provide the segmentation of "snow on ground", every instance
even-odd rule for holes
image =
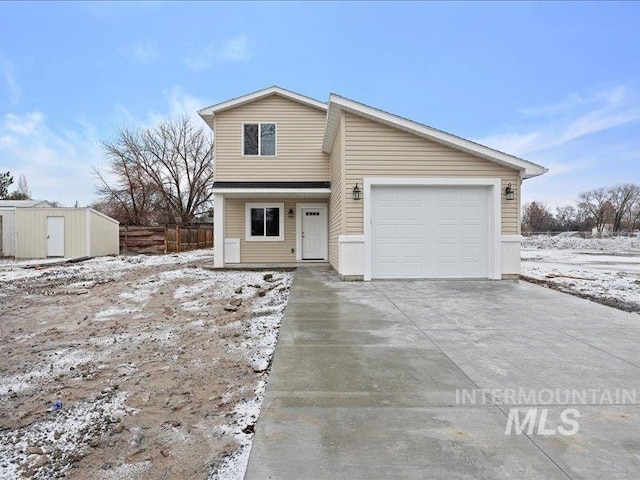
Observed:
[[[201,478],[232,480],[243,478],[265,390],[268,372],[294,273],[282,272],[214,271],[203,267],[213,258],[210,250],[162,256],[125,256],[98,258],[75,264],[23,268],[42,261],[0,261],[0,309],[8,313],[4,340],[12,345],[0,357],[0,404],[7,414],[0,416],[0,480],[26,475],[39,479],[76,472],[86,478],[151,478],[180,465],[194,464]],[[46,409],[56,398],[64,401],[61,409],[48,413]],[[143,450],[161,452],[150,460]]]
[[[633,237],[626,237],[585,239],[572,237],[563,237],[533,236],[525,239],[522,245],[522,275],[543,282],[560,290],[629,311],[640,312],[640,239]]]
[[[69,259],[42,259],[22,260],[0,259],[0,282],[26,279],[48,274],[73,275],[80,270],[89,275],[93,273],[97,275],[111,272],[114,278],[123,276],[126,272],[135,269],[142,268],[184,264],[196,261],[206,261],[213,260],[213,249],[203,249],[174,254],[160,255],[127,255],[96,257],[80,263],[65,265],[62,269],[48,266],[49,264],[63,261]],[[37,268],[24,268],[33,266]]]
[[[522,245],[522,249],[580,250],[610,252],[640,252],[640,238],[634,236],[628,237],[591,238],[587,239],[576,237],[569,237],[562,235],[553,236],[543,235],[525,237]]]
[[[104,390],[95,400],[76,404],[69,408],[63,408],[49,413],[49,417],[17,430],[0,432],[0,479],[31,478],[53,478],[57,476],[64,476],[74,462],[86,455],[98,437],[107,432],[110,426],[122,419],[129,409],[125,407],[126,394]]]

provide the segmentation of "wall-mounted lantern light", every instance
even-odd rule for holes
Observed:
[[[353,189],[352,193],[353,197],[353,200],[360,200],[361,198],[362,193],[357,183],[356,184]]]
[[[290,218],[294,218],[294,211],[291,207],[288,212],[288,217]]]
[[[514,200],[515,198],[515,192],[513,188],[511,183],[509,183],[507,187],[505,189],[505,194],[506,200]]]

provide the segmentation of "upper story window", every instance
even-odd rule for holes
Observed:
[[[248,156],[256,155],[265,156],[276,156],[276,132],[277,128],[275,123],[245,123],[243,126],[243,155]]]

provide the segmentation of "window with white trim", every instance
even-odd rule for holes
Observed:
[[[277,151],[277,128],[275,123],[243,123],[243,155],[248,156],[275,156]]]
[[[246,241],[284,241],[284,203],[247,203],[245,211],[246,227]]]

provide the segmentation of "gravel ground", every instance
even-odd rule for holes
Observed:
[[[286,272],[220,272],[206,268],[212,259],[210,250],[160,256],[107,257],[69,265],[24,269],[34,262],[0,261],[0,398],[0,479],[27,478],[130,479],[215,478],[242,478],[278,332],[293,275]]]

